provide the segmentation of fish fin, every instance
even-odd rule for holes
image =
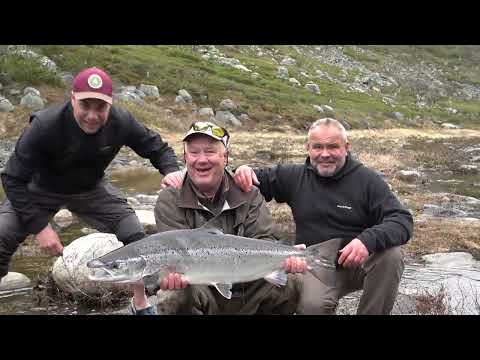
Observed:
[[[264,277],[265,280],[270,283],[278,287],[287,285],[286,284],[288,279],[286,272],[283,270],[277,270],[273,272]]]
[[[232,293],[231,291],[232,285],[231,283],[213,283],[212,285],[214,286],[221,295],[228,299],[231,299]]]
[[[330,287],[336,286],[336,281],[339,251],[345,244],[345,239],[339,238],[334,238],[314,245],[309,246],[306,251],[307,265],[311,273],[324,284]]]

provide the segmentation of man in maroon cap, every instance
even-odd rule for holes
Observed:
[[[118,190],[104,180],[104,171],[123,145],[128,146],[141,156],[148,159],[163,176],[178,170],[177,159],[172,148],[158,135],[137,121],[129,112],[112,105],[112,80],[102,69],[88,68],[79,73],[74,80],[71,100],[60,105],[51,107],[32,114],[29,123],[18,140],[16,146],[1,175],[1,179],[7,198],[0,207],[0,279],[7,274],[10,260],[19,245],[29,234],[33,234],[41,247],[52,255],[62,255],[63,248],[58,235],[48,223],[60,208],[65,207],[100,231],[114,233],[125,244],[138,240],[145,236],[144,230],[133,210]],[[154,307],[149,306],[145,296],[136,291],[133,307],[136,313],[150,313]]]

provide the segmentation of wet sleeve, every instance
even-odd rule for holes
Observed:
[[[370,183],[368,192],[369,194],[368,204],[371,221],[374,225],[363,231],[357,238],[363,242],[369,251],[369,253],[377,252],[391,247],[406,244],[413,234],[413,219],[412,215],[399,201],[389,188],[385,181],[378,177],[373,179]]]
[[[127,140],[127,145],[139,155],[144,158],[148,158],[154,167],[163,175],[179,170],[176,156],[173,149],[165,142],[164,142],[159,134],[150,130],[136,120],[129,114],[129,121],[130,131]]]
[[[45,149],[48,142],[47,134],[41,126],[38,120],[32,119],[31,123],[25,129],[16,144],[15,149],[8,161],[1,177],[4,190],[7,197],[23,223],[27,232],[32,234],[36,234],[46,226],[49,220],[48,216],[41,211],[41,206],[33,202],[27,189],[27,185],[32,178],[33,174],[38,167],[47,160]]]

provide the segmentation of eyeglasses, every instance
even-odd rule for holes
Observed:
[[[226,129],[223,128],[212,123],[206,122],[196,122],[191,125],[191,129],[195,131],[206,132],[210,129],[211,133],[215,136],[222,138],[226,136],[228,140],[229,136],[229,135]]]

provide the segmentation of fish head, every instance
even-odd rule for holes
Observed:
[[[87,264],[89,271],[89,279],[93,281],[106,282],[125,283],[136,282],[141,280],[147,265],[146,259],[142,256],[134,257],[119,259],[114,259],[108,260],[100,258],[90,260]]]

